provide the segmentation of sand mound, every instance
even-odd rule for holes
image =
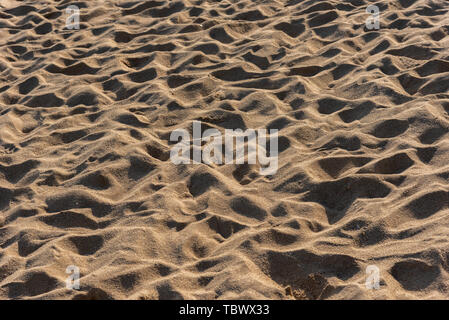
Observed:
[[[377,3],[381,11],[381,29],[367,30],[365,23],[369,1],[244,0],[76,1],[81,11],[80,30],[66,28],[66,10],[71,1],[24,1],[0,0],[0,298],[153,299],[235,299],[446,298],[449,290],[449,162],[449,1],[440,0],[390,0]],[[279,170],[272,176],[262,176],[256,165],[241,164],[223,165],[174,165],[170,160],[170,133],[176,129],[190,129],[194,120],[215,129],[260,128],[279,129]],[[80,291],[65,288],[67,265],[81,269]],[[380,271],[380,290],[366,289],[366,266],[377,265]]]

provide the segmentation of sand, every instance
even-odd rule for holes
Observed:
[[[441,0],[336,1],[266,0],[42,1],[0,0],[0,299],[446,299],[449,295],[449,12],[449,2]],[[205,128],[228,129],[266,128],[279,130],[279,168],[274,175],[260,175],[258,164],[173,164],[170,160],[170,134],[176,129],[191,130],[193,121],[201,121]],[[66,28],[66,9],[72,3],[81,8],[80,30]],[[366,29],[367,6],[374,3],[380,7],[380,30]],[[80,290],[66,289],[67,266],[77,266],[80,271]],[[366,288],[368,265],[379,269],[380,289]]]

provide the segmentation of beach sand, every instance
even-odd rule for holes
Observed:
[[[0,299],[446,299],[449,295],[449,1],[438,0],[350,1],[263,0],[37,1],[0,0]],[[200,121],[204,129],[279,129],[279,167],[274,175],[261,175],[259,164],[175,164],[170,160],[171,134],[176,128],[191,131],[193,121]],[[67,29],[68,5],[80,7],[80,29]],[[365,9],[373,4],[380,8],[380,29],[367,29],[366,20],[372,17]],[[79,290],[65,287],[71,266],[80,269]],[[366,287],[373,275],[370,270],[379,270],[379,289]]]

